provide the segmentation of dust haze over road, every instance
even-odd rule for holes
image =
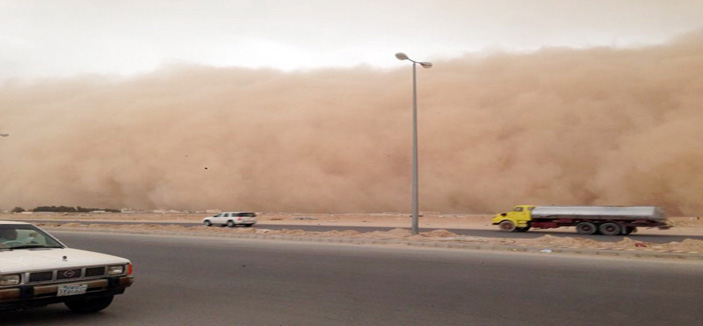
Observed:
[[[79,205],[83,207],[205,209],[211,208],[303,212],[375,212],[408,210],[410,198],[411,72],[407,62],[398,62],[398,69],[384,70],[365,67],[286,72],[276,70],[172,65],[147,74],[130,77],[87,75],[66,79],[6,82],[0,85],[0,131],[13,135],[0,140],[0,209],[46,205]],[[698,215],[703,211],[703,66],[703,31],[681,36],[665,45],[628,49],[595,48],[587,49],[548,48],[529,54],[497,53],[436,62],[434,69],[418,71],[419,99],[421,210],[427,211],[481,213],[502,211],[518,203],[550,204],[661,205],[671,214]]]

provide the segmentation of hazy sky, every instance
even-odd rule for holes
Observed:
[[[393,56],[394,52],[403,51],[420,60],[448,59],[470,52],[500,49],[514,51],[534,50],[546,46],[564,46],[582,48],[597,46],[632,47],[661,43],[679,34],[703,27],[703,0],[491,0],[428,0],[418,1],[364,0],[346,1],[312,0],[275,1],[267,0],[181,0],[124,0],[116,1],[94,0],[0,0],[0,81],[14,78],[65,77],[83,73],[122,74],[145,73],[168,64],[193,63],[215,66],[269,67],[288,70],[368,64],[374,67],[395,67],[399,64]]]

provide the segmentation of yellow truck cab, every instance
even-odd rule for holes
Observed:
[[[536,205],[517,205],[512,209],[514,210],[496,215],[492,220],[492,225],[498,225],[500,230],[510,232],[514,231],[523,232],[530,230],[531,213],[535,206]]]

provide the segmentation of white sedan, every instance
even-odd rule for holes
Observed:
[[[206,226],[218,225],[223,226],[234,227],[238,225],[243,225],[249,227],[253,225],[257,222],[257,218],[256,213],[250,212],[223,212],[213,216],[204,218],[203,223]]]

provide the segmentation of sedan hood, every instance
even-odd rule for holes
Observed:
[[[120,257],[104,254],[82,250],[66,248],[53,248],[49,249],[23,249],[0,251],[0,273],[6,274],[11,273],[68,268],[76,268],[86,266],[116,265],[129,263],[129,260]]]

